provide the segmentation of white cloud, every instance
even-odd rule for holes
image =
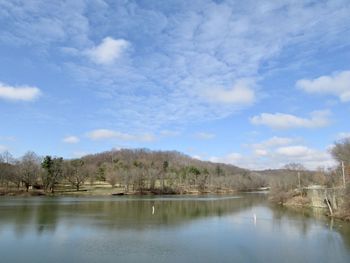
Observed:
[[[134,135],[126,133],[123,133],[116,131],[105,129],[99,129],[92,131],[87,134],[87,137],[93,140],[98,140],[115,139],[123,141],[132,141],[147,142],[151,142],[155,140],[155,138],[152,134],[148,134]]]
[[[278,169],[289,163],[299,163],[308,169],[316,169],[319,167],[332,167],[336,165],[336,163],[329,153],[328,149],[321,150],[310,148],[304,145],[293,145],[289,146],[274,148],[268,150],[258,149],[253,150],[252,154],[243,155],[238,153],[233,153],[219,157],[212,157],[208,160],[215,162],[221,162],[230,164],[245,168],[258,170],[269,169]]]
[[[124,140],[128,140],[132,139],[132,136],[128,134],[125,134],[118,132],[106,129],[97,129],[99,130],[95,130],[88,133],[88,137],[91,139],[95,140],[108,139],[116,138]]]
[[[122,54],[130,44],[129,43],[129,42],[123,39],[114,39],[110,37],[107,37],[102,40],[101,44],[90,49],[85,51],[85,52],[90,59],[94,62],[98,64],[111,64],[117,60]]]
[[[267,156],[268,155],[268,151],[263,149],[255,149],[254,152],[255,155],[260,156]]]
[[[200,5],[195,1],[183,3],[176,1],[176,12],[164,12],[166,3],[147,8],[137,3],[129,4],[111,5],[102,1],[72,1],[62,4],[40,1],[0,2],[1,22],[9,26],[3,28],[0,40],[13,44],[34,46],[39,50],[47,53],[63,48],[66,55],[71,54],[72,59],[65,64],[65,70],[99,94],[103,93],[108,98],[109,110],[114,113],[114,122],[135,126],[141,124],[153,127],[160,123],[179,122],[214,119],[226,117],[238,110],[231,105],[244,105],[251,104],[255,96],[250,88],[234,88],[236,79],[258,77],[261,72],[283,67],[278,58],[288,53],[290,47],[298,48],[291,64],[300,63],[304,60],[308,60],[314,49],[315,39],[321,48],[345,46],[349,43],[346,33],[349,22],[349,6],[340,1],[316,2],[311,5],[304,5],[296,1],[263,1],[258,3],[251,1],[243,1],[238,9],[233,1],[216,1],[203,0]],[[116,43],[116,35],[133,40],[132,44],[136,51],[125,64],[109,63],[118,59],[125,49],[125,42]],[[87,56],[98,64],[108,64],[108,68],[83,63],[75,56],[85,50]],[[100,35],[109,37],[94,44],[92,38]],[[210,88],[215,90],[204,96]],[[136,106],[135,102],[143,101]]]
[[[350,132],[341,132],[337,134],[337,139],[343,139],[350,138]]]
[[[270,138],[259,143],[253,145],[254,148],[269,148],[277,146],[287,145],[292,143],[296,140],[295,138],[283,137],[274,136]]]
[[[250,105],[254,103],[255,99],[255,92],[251,85],[253,85],[253,82],[249,80],[239,80],[231,89],[217,88],[212,88],[208,90],[204,91],[203,95],[205,96],[208,101],[213,102],[228,104],[243,105]]]
[[[61,140],[65,143],[71,144],[75,144],[79,142],[81,140],[76,136],[68,136],[62,139],[64,140]]]
[[[278,169],[289,163],[300,163],[308,169],[315,169],[319,167],[331,167],[337,165],[330,154],[329,147],[328,146],[321,150],[308,147],[304,142],[304,138],[295,138],[274,136],[267,139],[250,145],[251,152],[243,154],[237,152],[218,157],[212,157],[208,159],[212,161],[232,164],[244,168],[260,170],[267,169]]]
[[[274,136],[261,142],[257,143],[251,145],[253,152],[253,154],[259,157],[268,156],[276,147],[288,145],[297,141],[299,140],[295,138],[283,137]]]
[[[195,155],[191,156],[193,159],[202,160],[201,156],[199,155]]]
[[[340,72],[335,72],[328,76],[323,76],[313,79],[301,79],[296,82],[296,87],[305,91],[312,94],[328,94],[336,96],[343,102],[350,102],[350,71],[342,71]]]
[[[203,132],[198,132],[200,133],[196,133],[195,136],[198,139],[205,140],[209,140],[215,138],[215,134]]]
[[[350,23],[349,6],[345,1],[314,1],[312,5],[302,4],[298,1],[241,1],[239,7],[232,1],[217,1],[203,0],[200,5],[195,1],[176,1],[176,12],[167,12],[169,2],[146,8],[140,3],[111,5],[102,1],[70,1],[63,4],[52,1],[0,1],[0,22],[5,25],[0,36],[1,43],[26,46],[50,55],[65,46],[65,60],[56,64],[68,75],[81,82],[92,91],[105,96],[106,100],[101,99],[102,107],[110,112],[109,116],[104,115],[107,124],[111,122],[132,128],[142,125],[149,129],[158,129],[162,124],[183,123],[224,118],[236,112],[237,108],[231,106],[238,103],[249,104],[253,97],[249,89],[234,88],[236,79],[249,78],[257,78],[271,70],[283,70],[286,56],[292,60],[288,64],[301,64],[305,61],[317,62],[318,57],[314,57],[316,40],[320,49],[345,47],[350,41],[346,34]],[[130,39],[135,52],[129,57],[120,56],[125,48],[116,56],[106,56],[104,43],[94,39],[100,36]],[[84,50],[90,52],[83,54],[97,63],[83,63],[76,55]],[[217,88],[218,93],[213,95],[213,100],[203,95],[211,88]],[[96,113],[93,117],[100,120],[101,116]],[[113,47],[117,51],[124,44]],[[109,63],[122,59],[122,63]],[[290,56],[291,49],[297,56]],[[237,94],[244,94],[237,100]],[[100,66],[107,63],[108,68]]]
[[[4,84],[0,82],[0,99],[3,99],[13,101],[32,101],[38,98],[41,94],[41,92],[39,88],[30,86],[22,85],[24,86],[11,86]]]
[[[335,165],[336,163],[332,157],[327,149],[323,150],[319,150],[315,149],[302,145],[292,145],[294,146],[281,147],[276,149],[275,155],[272,157],[275,159],[284,160],[284,163],[301,163],[306,167],[310,169],[315,169],[318,167],[330,167]]]
[[[299,145],[294,145],[296,146],[291,146],[281,147],[277,149],[276,148],[276,153],[278,153],[278,154],[290,157],[304,156],[312,153],[312,152],[308,147]]]
[[[264,125],[270,127],[274,129],[279,129],[302,128],[317,128],[324,127],[330,124],[329,116],[331,112],[327,111],[315,111],[310,114],[310,118],[305,118],[296,116],[291,114],[277,113],[263,113],[259,115],[255,116],[250,119],[251,123],[255,125]]]
[[[80,158],[89,154],[91,153],[84,151],[74,151],[76,152],[72,152],[74,153],[72,154],[74,158]]]
[[[209,160],[212,162],[226,163],[231,164],[238,166],[242,165],[241,162],[243,158],[243,156],[239,153],[233,152],[226,155],[227,156],[219,157],[215,157],[215,156],[210,158]]]

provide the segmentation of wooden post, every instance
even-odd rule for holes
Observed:
[[[331,217],[333,215],[333,211],[329,200],[326,195],[325,201],[327,205],[330,212]]]
[[[333,216],[332,218],[331,216],[330,226],[330,230],[333,230],[334,220]]]
[[[298,178],[299,190],[301,190],[301,184],[300,173],[298,170]]]
[[[343,160],[342,163],[342,170],[343,184],[344,189],[346,187],[345,174],[345,168]]]

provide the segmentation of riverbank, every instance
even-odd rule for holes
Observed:
[[[111,196],[134,195],[134,196],[141,195],[193,195],[222,194],[234,194],[239,192],[238,190],[230,189],[220,189],[206,190],[200,191],[196,189],[181,189],[177,191],[170,189],[166,189],[142,190],[134,191],[130,190],[126,192],[124,188],[113,187],[96,186],[92,187],[89,187],[85,189],[81,189],[78,191],[74,189],[61,187],[54,191],[53,193],[42,190],[35,189],[31,189],[27,191],[20,189],[0,189],[0,196],[17,196],[21,197],[40,196],[83,196],[91,196],[100,197]]]
[[[331,200],[325,197],[320,198],[320,196],[313,191],[305,191],[301,192],[297,190],[283,191],[277,190],[275,189],[269,193],[269,201],[275,204],[289,208],[297,209],[302,208],[322,210],[326,216],[338,219],[345,221],[350,221],[350,211],[347,207],[347,202],[343,193],[336,198],[334,196]]]

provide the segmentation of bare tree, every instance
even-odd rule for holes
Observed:
[[[302,164],[298,163],[291,163],[284,165],[283,168],[288,170],[295,171],[301,171],[306,170],[304,166]]]
[[[112,164],[108,164],[107,166],[106,164],[105,176],[106,174],[106,181],[113,187],[115,187],[116,184],[118,179],[117,171],[117,167],[116,166]]]
[[[76,160],[71,160],[64,163],[64,168],[63,170],[64,176],[69,183],[79,191],[81,186],[84,184],[89,175],[88,171],[84,168],[84,161],[80,159],[74,159]]]
[[[104,152],[98,154],[88,155],[76,160],[71,161],[49,156],[45,157],[42,163],[41,181],[45,190],[54,192],[55,187],[58,183],[67,182],[71,183],[78,191],[84,183],[89,178],[91,185],[96,181],[106,181],[113,187],[118,184],[122,187],[124,186],[127,192],[132,185],[134,191],[139,191],[142,193],[146,191],[151,191],[157,193],[165,193],[183,192],[189,190],[196,190],[203,191],[212,190],[242,189],[253,188],[262,184],[261,177],[253,175],[245,170],[232,165],[214,163],[197,160],[175,151],[152,151],[145,149],[123,149]],[[9,153],[2,155],[0,165],[6,169],[0,169],[0,180],[3,184],[20,186],[22,182],[27,188],[34,183],[28,172],[23,173],[24,169],[24,164],[18,166]],[[23,158],[20,163],[25,163]],[[10,171],[12,172],[4,172],[4,170]]]
[[[14,164],[15,160],[10,152],[6,150],[7,151],[5,151],[1,154],[1,158],[0,158],[2,161],[3,162],[9,164]]]
[[[0,181],[2,185],[6,184],[6,188],[8,188],[10,184],[15,184],[18,189],[20,187],[21,179],[20,179],[17,167],[13,164],[5,163],[0,163]]]
[[[332,155],[339,163],[343,162],[350,163],[350,138],[345,138],[347,139],[344,139],[335,143],[334,147],[331,149],[331,153]]]
[[[331,150],[331,152],[332,156],[336,159],[341,167],[342,171],[344,175],[344,181],[345,179],[345,178],[350,176],[350,138],[347,138],[340,141],[336,142],[334,146]],[[350,179],[346,180],[349,181],[349,180]]]
[[[33,152],[28,151],[22,158],[19,164],[19,170],[21,181],[24,185],[26,189],[27,193],[28,191],[30,186],[32,186],[37,180],[40,173],[40,157],[38,156]]]

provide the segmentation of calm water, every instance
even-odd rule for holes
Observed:
[[[0,198],[0,262],[147,262],[319,262],[350,262],[350,224],[341,222],[330,222],[327,218],[310,216],[307,212],[294,212],[270,206],[262,194],[245,194],[238,196],[224,197],[220,196],[198,197],[155,197],[67,198]]]

